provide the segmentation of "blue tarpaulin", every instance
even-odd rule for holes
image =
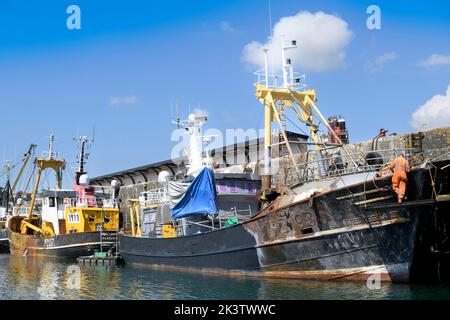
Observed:
[[[214,176],[212,172],[208,168],[204,168],[188,187],[184,196],[181,200],[172,210],[172,218],[175,219],[193,215],[215,215],[217,211],[215,201],[217,197]]]

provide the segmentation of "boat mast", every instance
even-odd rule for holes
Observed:
[[[89,155],[87,154],[85,150],[89,142],[88,137],[86,136],[80,136],[79,139],[79,146],[80,152],[78,156],[78,164],[76,174],[76,184],[79,184],[79,179],[81,175],[86,174],[85,169],[86,161]]]
[[[85,137],[80,137],[80,150],[79,159],[78,172],[82,174],[83,172],[84,174],[85,156],[85,146],[87,141],[87,137],[83,136]]]
[[[207,116],[200,114],[189,114],[188,119],[184,120],[177,119],[176,121],[172,121],[172,123],[177,125],[180,128],[184,128],[189,135],[189,169],[187,173],[189,175],[194,173],[201,169],[204,165],[208,163],[208,154],[206,157],[206,161],[203,157],[203,139],[206,137],[202,135],[202,127],[206,124],[207,120]]]
[[[13,195],[11,189],[10,181],[11,175],[12,165],[11,167],[10,161],[6,161],[4,165],[5,170],[6,174],[6,180],[5,185],[1,193],[0,194],[0,206],[4,207],[6,211],[5,211],[7,214],[9,205],[10,200],[10,196],[12,200]]]
[[[281,54],[282,76],[283,82],[281,86],[277,84],[278,76],[274,75],[269,75],[268,68],[268,48],[264,48],[264,67],[263,72],[259,71],[255,73],[258,77],[256,85],[256,97],[264,106],[265,121],[264,158],[263,189],[267,190],[271,188],[271,162],[270,155],[272,122],[276,121],[279,125],[282,136],[287,148],[297,174],[300,175],[293,152],[290,145],[285,131],[281,122],[281,117],[286,107],[292,107],[292,99],[288,94],[291,88],[297,87],[301,85],[300,78],[294,80],[294,73],[291,60],[286,58],[286,51],[297,47],[295,40],[291,41],[290,45],[285,45],[285,37],[283,33],[281,37]],[[315,100],[315,92],[309,90],[307,94],[312,94]],[[261,81],[261,75],[264,75],[264,86]],[[283,105],[279,108],[279,102]]]
[[[62,171],[65,166],[65,161],[56,159],[56,154],[53,150],[54,146],[54,141],[55,137],[51,133],[49,143],[49,149],[47,158],[37,158],[35,161],[35,165],[38,169],[35,185],[32,195],[32,197],[28,211],[28,216],[22,220],[21,229],[21,234],[26,234],[29,228],[37,232],[42,233],[42,229],[32,224],[34,207],[42,173],[45,169],[53,169],[56,174],[56,184],[57,189],[61,189],[62,185]]]
[[[79,144],[79,154],[77,158],[78,163],[75,174],[74,179],[74,191],[76,191],[78,195],[78,201],[90,207],[96,207],[96,201],[93,188],[89,186],[89,179],[87,173],[85,169],[87,158],[88,160],[89,154],[85,151],[94,140],[89,140],[87,136],[81,136],[78,138]]]
[[[263,190],[267,190],[271,189],[271,163],[270,155],[272,122],[277,122],[283,138],[282,144],[285,144],[294,167],[296,173],[300,178],[300,172],[286,134],[280,119],[288,108],[293,110],[298,120],[309,128],[309,133],[310,137],[313,141],[316,150],[320,151],[324,143],[318,134],[319,128],[314,119],[314,113],[318,116],[321,121],[330,129],[328,122],[315,104],[317,100],[315,89],[302,90],[307,85],[304,84],[305,76],[294,72],[291,58],[287,58],[285,51],[297,48],[297,40],[292,40],[288,46],[285,42],[285,35],[281,34],[281,47],[282,85],[278,84],[279,75],[270,75],[268,72],[268,48],[263,48],[264,56],[264,69],[256,72],[257,80],[255,84],[256,90],[256,99],[264,106],[265,120],[264,159]],[[356,168],[358,168],[357,162],[353,159],[348,150],[333,130],[330,130]]]
[[[5,205],[6,211],[8,208],[9,201],[14,202],[14,192],[16,188],[26,166],[30,158],[34,154],[34,150],[36,146],[35,144],[31,144],[28,150],[24,155],[24,157],[22,161],[22,165],[17,176],[14,181],[12,187],[10,183],[11,181],[11,174],[13,167],[8,160],[4,166],[6,172],[7,180],[5,186],[0,196],[0,202],[4,199],[6,193]],[[1,202],[0,205],[4,205]]]

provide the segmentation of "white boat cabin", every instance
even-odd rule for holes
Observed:
[[[61,221],[65,221],[65,210],[66,206],[71,204],[75,202],[77,197],[77,193],[72,190],[42,190],[42,220],[48,222],[52,223],[54,230],[55,234],[60,234],[60,225]]]

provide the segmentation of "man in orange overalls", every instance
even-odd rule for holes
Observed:
[[[398,199],[398,203],[401,203],[405,195],[406,188],[407,182],[407,174],[410,170],[410,166],[408,161],[405,158],[403,154],[401,154],[392,161],[389,167],[394,172],[392,178],[392,188],[397,194]]]

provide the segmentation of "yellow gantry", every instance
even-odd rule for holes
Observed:
[[[26,235],[28,228],[30,228],[41,233],[44,231],[40,228],[35,226],[31,223],[33,219],[33,211],[40,182],[40,179],[43,171],[47,169],[52,169],[56,172],[57,184],[58,188],[61,188],[62,175],[62,171],[65,166],[65,161],[51,158],[46,159],[44,158],[37,158],[35,161],[35,165],[38,169],[38,172],[34,188],[30,205],[28,210],[28,214],[27,218],[23,219],[21,225],[21,233]]]
[[[130,219],[132,235],[133,236],[141,237],[142,235],[141,227],[140,208],[140,204],[139,200],[135,199],[130,199],[128,200]]]
[[[315,90],[296,91],[288,88],[273,88],[267,87],[261,84],[255,84],[256,90],[256,97],[260,103],[264,105],[265,109],[265,145],[270,147],[271,127],[271,122],[278,121],[287,108],[293,109],[299,121],[310,127],[310,136],[313,141],[318,144],[320,143],[319,138],[317,134],[318,128],[314,121],[313,114],[314,104],[317,100]]]
[[[288,108],[292,109],[299,121],[310,128],[310,137],[314,142],[316,150],[320,150],[322,143],[320,136],[318,134],[319,128],[314,119],[313,112],[315,112],[323,123],[336,138],[341,145],[343,149],[355,166],[358,166],[350,153],[337,135],[331,127],[315,103],[317,100],[315,89],[301,91],[297,91],[287,87],[268,87],[256,82],[256,97],[260,103],[264,105],[265,109],[265,149],[270,148],[271,144],[271,125],[274,121],[278,122],[287,148],[293,162],[295,170],[299,174],[296,162],[288,141],[287,137],[282,127],[280,118],[286,110]]]
[[[315,143],[317,148],[319,148],[320,139],[317,134],[318,128],[314,121],[313,113],[314,103],[317,100],[315,90],[296,91],[289,88],[272,88],[256,83],[256,97],[260,103],[264,105],[265,109],[265,141],[264,145],[265,153],[265,157],[270,157],[268,151],[271,146],[271,128],[272,122],[276,121],[279,125],[287,148],[294,165],[297,175],[300,175],[296,161],[285,132],[282,128],[281,117],[287,108],[293,109],[299,121],[310,127],[310,137]],[[268,172],[264,172],[264,175],[269,175]]]

